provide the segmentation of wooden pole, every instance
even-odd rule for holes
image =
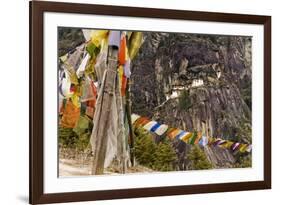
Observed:
[[[132,166],[136,165],[135,164],[135,157],[134,142],[134,138],[135,138],[133,129],[132,125],[131,114],[131,104],[130,87],[130,79],[128,79],[126,89],[126,113],[128,121],[129,127],[130,146],[130,158]]]
[[[106,78],[104,82],[104,91],[101,95],[102,99],[100,114],[99,119],[96,126],[99,126],[96,136],[96,146],[93,161],[92,174],[97,175],[103,174],[104,170],[104,165],[106,154],[108,139],[107,133],[109,126],[109,121],[113,97],[115,90],[115,86],[117,74],[118,47],[110,46],[108,52],[108,64],[106,74]]]

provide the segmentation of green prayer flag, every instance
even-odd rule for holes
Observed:
[[[94,57],[95,58],[100,51],[100,48],[95,46],[95,44],[94,44],[91,42],[87,44],[86,49],[89,54],[91,57],[92,59]]]
[[[193,145],[197,137],[198,136],[196,131],[195,131],[189,141],[190,142],[188,143]]]

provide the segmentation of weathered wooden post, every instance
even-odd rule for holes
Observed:
[[[94,127],[92,135],[92,143],[94,155],[92,169],[92,174],[97,175],[103,174],[105,165],[109,139],[108,132],[111,127],[112,120],[117,120],[119,128],[115,137],[117,138],[117,158],[121,167],[121,172],[126,173],[126,158],[125,150],[126,144],[124,136],[124,122],[123,124],[124,117],[123,112],[124,114],[122,103],[121,96],[118,84],[117,72],[118,60],[118,55],[120,44],[120,31],[110,31],[108,44],[107,67],[105,72],[101,90],[98,97],[97,104],[98,107],[95,113],[94,120]],[[126,115],[129,124],[130,140],[130,156],[132,165],[134,165],[134,136],[131,119],[131,106],[129,84],[127,84],[126,97]],[[130,39],[129,55],[130,59],[133,59],[137,53],[142,43],[142,32],[133,32],[133,33]],[[117,110],[117,115],[116,119],[112,119],[113,115]],[[111,110],[112,106],[116,106],[116,110]]]
[[[92,170],[92,174],[98,175],[103,174],[104,169],[104,165],[106,154],[108,138],[107,130],[109,129],[111,107],[115,90],[115,86],[116,82],[117,74],[118,47],[114,46],[109,46],[108,55],[108,64],[105,76],[104,86],[104,90],[101,97],[102,97],[101,103],[100,114],[98,118],[98,122],[95,122],[99,127],[95,137],[96,137],[94,154]]]

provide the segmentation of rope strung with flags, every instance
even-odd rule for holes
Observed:
[[[189,144],[193,145],[196,144],[203,146],[203,147],[213,145],[213,146],[217,146],[223,148],[229,149],[234,152],[239,152],[243,153],[247,152],[251,152],[252,148],[252,144],[247,144],[225,140],[220,138],[208,137],[203,134],[200,132],[190,132],[176,128],[170,127],[169,126],[165,124],[161,124],[155,121],[151,120],[146,117],[140,117],[142,116],[136,114],[132,114],[132,123],[135,128],[141,127],[147,131],[154,133],[159,136],[165,136],[172,140],[177,139]]]

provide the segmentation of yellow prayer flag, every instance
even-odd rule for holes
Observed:
[[[248,146],[247,144],[242,144],[240,148],[239,149],[240,152],[243,153],[245,152]]]
[[[226,148],[230,148],[232,146],[233,142],[229,141],[226,141],[224,144],[220,145],[221,147]]]
[[[133,32],[129,31],[128,33],[127,31],[128,41],[132,35]]]
[[[138,53],[139,49],[140,48],[143,41],[143,36],[142,32],[133,32],[133,33],[130,39],[129,48],[129,55],[130,59],[133,59],[136,55]]]
[[[79,108],[80,107],[80,103],[79,96],[78,97],[77,93],[74,93],[71,97],[72,102],[75,107]]]
[[[99,47],[101,43],[102,39],[106,38],[108,34],[108,30],[94,30],[93,32],[92,30],[91,37],[91,42],[97,47]]]
[[[188,133],[182,137],[182,140],[187,143],[190,138],[191,138],[193,134],[190,132]]]

